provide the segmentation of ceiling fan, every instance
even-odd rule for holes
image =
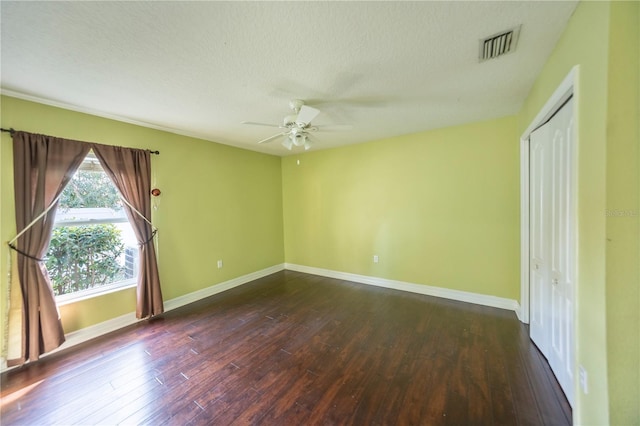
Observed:
[[[303,100],[295,99],[289,102],[290,107],[295,113],[286,116],[283,121],[283,125],[277,125],[244,121],[242,124],[276,127],[285,130],[267,138],[259,141],[258,144],[270,142],[279,137],[284,136],[282,145],[289,150],[292,150],[293,146],[302,146],[307,150],[311,148],[312,144],[310,133],[320,130],[318,126],[314,126],[310,123],[320,112],[318,109],[305,105]]]

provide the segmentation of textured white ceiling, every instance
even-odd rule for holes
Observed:
[[[119,117],[226,144],[278,155],[289,154],[277,141],[257,146],[256,142],[278,132],[274,128],[243,125],[242,120],[279,124],[289,112],[288,100],[299,97],[323,112],[313,121],[317,125],[351,124],[351,128],[316,134],[315,150],[503,116],[517,112],[576,6],[577,1],[530,2],[156,2],[0,2],[1,23],[1,86],[3,93],[63,105],[101,115]],[[517,50],[492,61],[478,62],[479,39],[522,24]]]

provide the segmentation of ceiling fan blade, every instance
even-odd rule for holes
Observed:
[[[270,141],[279,137],[287,134],[289,132],[283,132],[276,134],[260,141],[257,143],[260,144],[270,142]]]
[[[300,123],[309,124],[320,112],[320,111],[312,107],[306,105],[302,105],[295,122]]]
[[[266,126],[271,127],[282,128],[282,126],[280,125],[271,124],[255,122],[245,121],[244,120],[241,124],[251,125]]]

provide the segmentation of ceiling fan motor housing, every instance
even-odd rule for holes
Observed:
[[[297,114],[292,114],[294,115],[289,115],[284,118],[284,124],[283,122],[284,127],[289,127],[289,128],[296,124]]]

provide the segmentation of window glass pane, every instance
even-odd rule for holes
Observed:
[[[95,224],[97,225],[66,226],[54,228],[46,263],[56,296],[88,289],[125,279],[125,271],[123,259],[125,252],[125,246],[121,236],[121,231],[113,224]]]
[[[90,153],[61,195],[46,261],[46,265],[54,288],[54,292],[57,296],[90,291],[100,293],[102,287],[110,289],[117,285],[134,283],[138,273],[138,247],[134,232],[127,219],[117,190],[94,156]]]
[[[102,168],[94,154],[90,152],[85,159],[79,169],[66,187],[61,195],[58,208],[63,211],[76,208],[107,208],[117,210],[122,209],[122,202],[115,186],[111,181]]]

